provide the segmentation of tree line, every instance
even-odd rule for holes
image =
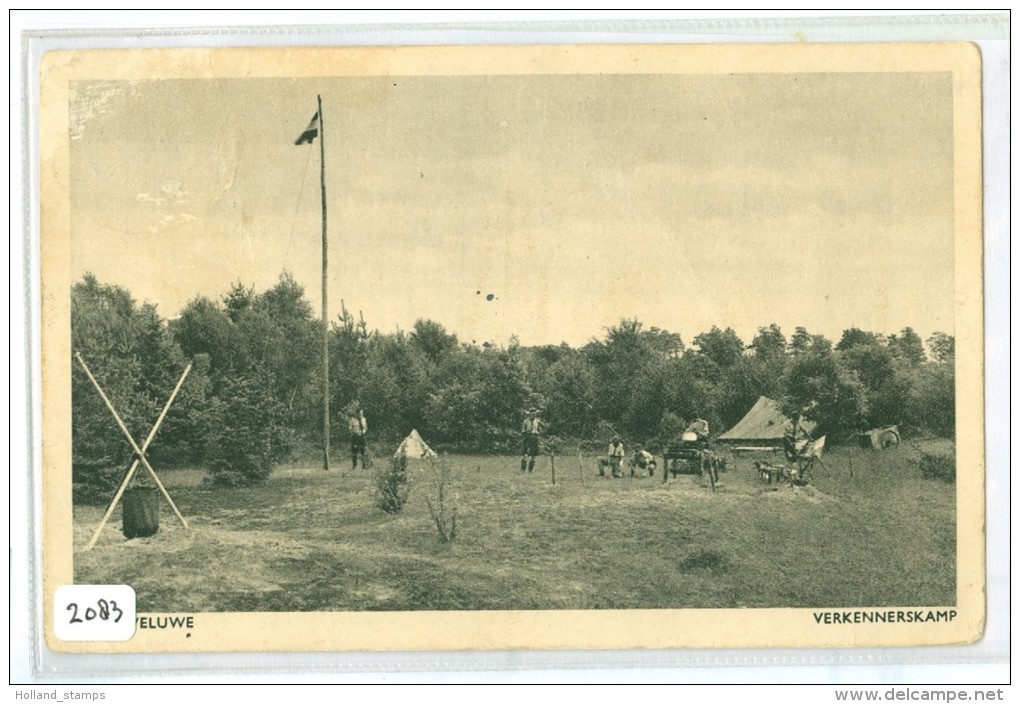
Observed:
[[[346,442],[345,410],[360,402],[370,421],[370,442],[386,452],[414,427],[438,450],[453,452],[504,453],[519,451],[519,430],[525,408],[541,407],[550,448],[602,447],[610,433],[655,449],[676,436],[693,417],[706,418],[716,434],[734,425],[762,394],[778,400],[788,415],[799,411],[837,442],[864,428],[898,423],[903,433],[954,435],[954,337],[938,331],[925,342],[911,327],[889,336],[850,328],[834,343],[799,326],[788,338],[776,324],[765,326],[746,344],[731,328],[712,327],[685,344],[680,335],[627,318],[577,349],[566,344],[534,346],[465,344],[435,320],[418,320],[410,331],[372,332],[364,319],[345,309],[329,325],[332,445],[340,454]],[[86,276],[71,289],[72,346],[81,352],[137,440],[145,437],[186,364],[194,366],[149,453],[154,465],[203,467],[216,485],[237,485],[263,482],[278,462],[319,456],[322,425],[322,329],[300,285],[285,273],[273,287],[260,292],[237,283],[219,300],[201,296],[190,301],[175,320],[164,320],[152,303],[137,304],[126,289]],[[130,448],[88,380],[75,363],[72,393],[73,472],[76,498],[107,500],[130,460]]]

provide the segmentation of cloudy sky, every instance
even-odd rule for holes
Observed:
[[[524,344],[583,343],[625,317],[681,333],[687,342],[713,325],[733,327],[748,342],[758,327],[777,322],[789,335],[798,324],[836,339],[850,325],[889,334],[910,325],[925,338],[937,329],[953,333],[952,84],[946,73],[806,74],[379,77],[78,82],[72,85],[71,135],[72,277],[91,271],[104,283],[118,283],[171,318],[195,295],[220,296],[236,281],[264,289],[289,270],[318,312],[320,259],[319,148],[293,145],[323,97],[330,246],[330,307],[335,315],[341,299],[379,330],[409,329],[417,318],[435,318],[465,341],[504,343],[515,333]]]

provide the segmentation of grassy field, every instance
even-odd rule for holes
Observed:
[[[955,603],[955,486],[922,478],[913,460],[922,446],[906,443],[888,452],[833,448],[808,487],[765,487],[745,457],[721,475],[724,485],[713,494],[697,477],[599,479],[593,458],[556,457],[556,484],[551,483],[550,459],[544,456],[532,476],[519,474],[516,457],[447,457],[459,533],[453,544],[440,543],[426,505],[425,495],[435,496],[435,466],[415,463],[410,498],[402,513],[391,516],[374,507],[371,470],[280,467],[264,487],[232,490],[203,488],[197,470],[166,471],[161,475],[192,528],[185,530],[164,503],[157,535],[128,541],[122,536],[119,508],[93,551],[83,551],[104,510],[100,506],[74,508],[75,576],[77,583],[132,584],[142,612],[679,608],[946,605]]]

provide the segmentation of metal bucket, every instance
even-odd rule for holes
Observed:
[[[156,487],[136,487],[126,491],[123,498],[123,533],[126,538],[147,537],[155,534],[159,529],[159,510],[160,498]]]

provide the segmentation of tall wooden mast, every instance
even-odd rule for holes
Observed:
[[[330,443],[330,388],[329,355],[328,278],[328,255],[327,210],[325,175],[324,119],[322,107],[321,95],[318,95],[319,138],[320,146],[320,173],[322,220],[322,280],[321,285],[322,307],[322,320],[323,338],[322,343],[323,365],[323,466],[324,470],[329,470]]]

